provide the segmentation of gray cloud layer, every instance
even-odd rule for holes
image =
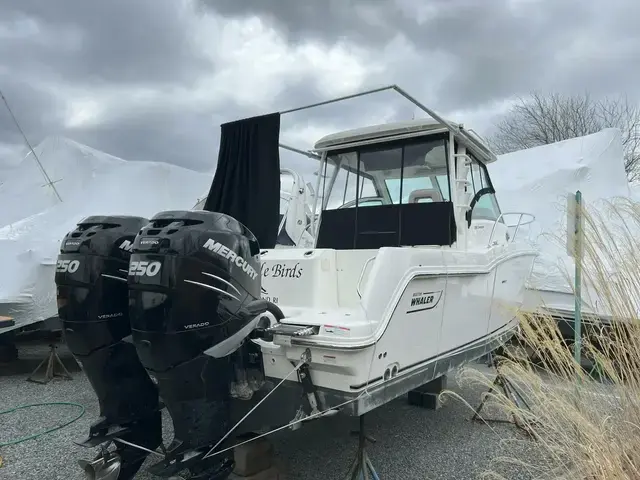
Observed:
[[[305,2],[297,0],[246,0],[242,2],[231,0],[201,0],[213,10],[229,16],[260,15],[272,19],[286,32],[293,43],[314,36],[329,43],[342,36],[373,48],[380,47],[401,31],[422,53],[439,52],[453,61],[453,69],[438,90],[440,108],[467,108],[541,87],[554,87],[570,90],[589,88],[597,93],[614,93],[636,87],[640,68],[640,34],[635,24],[640,15],[640,3],[627,0],[614,0],[606,2],[586,2],[582,0],[401,0],[397,2],[382,0],[363,0],[320,2]],[[419,88],[420,78],[427,78],[442,67],[428,62],[417,65],[408,65],[393,79],[409,83]],[[403,73],[415,73],[415,78],[409,78]],[[571,50],[570,55],[560,55]]]
[[[338,42],[369,51],[373,60],[377,51],[385,54],[386,69],[368,75],[364,84],[398,83],[443,113],[478,109],[531,90],[552,88],[564,91],[589,91],[597,95],[624,93],[640,99],[640,32],[634,23],[640,16],[640,2],[617,0],[587,2],[580,0],[329,0],[322,2],[296,0],[198,0],[198,5],[176,0],[112,0],[105,2],[62,0],[56,2],[0,0],[0,86],[33,143],[47,135],[60,134],[128,159],[169,161],[197,169],[210,170],[216,159],[219,123],[263,111],[256,106],[240,106],[234,99],[218,98],[214,105],[179,102],[179,92],[193,90],[201,79],[218,71],[221,66],[194,41],[194,22],[216,15],[231,21],[257,15],[280,32],[293,47],[311,40],[322,43],[327,50]],[[283,126],[333,124],[348,127],[366,123],[391,105],[397,116],[407,118],[412,112],[405,102],[383,95],[338,108],[329,107],[285,118]],[[149,103],[123,103],[98,123],[65,126],[69,99],[81,94],[90,99],[93,92],[110,93],[115,100],[126,89],[163,91]],[[286,87],[269,101],[272,108],[283,108],[325,99],[307,77],[288,79]],[[0,146],[21,145],[21,137],[0,105]],[[255,77],[256,86],[264,80]]]

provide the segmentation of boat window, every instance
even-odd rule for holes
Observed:
[[[483,193],[477,200],[473,208],[471,215],[472,219],[497,220],[501,214],[497,200],[494,193]],[[491,185],[487,176],[486,169],[470,154],[471,160],[469,172],[467,176],[467,180],[470,184],[467,188],[472,193],[471,198],[475,197],[477,193]]]
[[[447,156],[444,140],[423,142],[405,146],[404,151],[404,167],[402,178],[386,178],[385,182],[393,203],[425,203],[449,201],[450,197],[447,170]],[[402,198],[399,197],[402,190]]]
[[[328,191],[327,209],[353,207],[356,203],[356,197],[358,206],[374,206],[390,204],[425,203],[450,201],[449,180],[448,182],[446,139],[442,138],[416,141],[402,145],[392,144],[364,147],[359,151],[344,152],[330,155],[327,162],[329,166],[324,183],[325,195]],[[331,176],[338,170],[333,188],[328,192]]]
[[[428,137],[396,140],[378,144],[361,146],[328,154],[320,172],[322,185],[323,211],[316,237],[316,247],[342,250],[355,249],[376,249],[385,246],[418,245],[451,245],[456,240],[456,227],[453,206],[450,200],[446,135],[433,135]],[[430,228],[424,229],[424,219],[429,219]]]
[[[376,197],[371,198],[363,197],[364,198],[359,198],[357,203],[358,207],[377,206],[385,204],[382,198]],[[341,205],[339,208],[352,208],[356,206],[356,201],[355,199]]]
[[[475,205],[472,212],[472,219],[476,219],[497,220],[500,216],[500,212],[498,204],[494,194],[485,194],[480,197],[478,201]]]
[[[450,190],[449,179],[447,173],[442,175],[437,175],[436,178],[439,187],[445,201],[450,201]]]
[[[358,168],[358,152],[345,153],[332,155],[327,163],[330,165],[323,181],[325,196],[328,191],[331,179],[337,168],[337,175],[328,196],[326,209],[347,208],[355,206],[357,197],[359,207],[379,205],[384,203],[371,175],[367,173],[361,160]]]
[[[375,168],[375,176],[383,180],[386,192],[389,198],[389,203],[397,204],[402,203],[419,203],[448,201],[450,197],[448,185],[447,166],[447,159],[444,139],[431,140],[415,142],[397,148],[371,151],[361,153],[361,160],[363,164],[371,169]]]
[[[404,166],[402,192],[402,203],[440,202],[450,200],[447,171],[447,156],[444,140],[418,143],[406,146],[404,153]]]

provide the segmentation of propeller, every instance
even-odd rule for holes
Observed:
[[[79,460],[78,463],[85,473],[85,480],[117,480],[120,473],[122,461],[119,455],[103,448],[101,453],[94,461],[83,460]]]

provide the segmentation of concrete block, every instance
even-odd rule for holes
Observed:
[[[418,391],[425,393],[440,393],[447,388],[447,382],[448,376],[444,375],[440,377],[417,388]]]
[[[437,410],[442,406],[442,400],[439,394],[447,388],[447,376],[442,376],[413,390],[408,393],[408,404],[428,409]]]
[[[439,409],[442,405],[442,400],[439,394],[423,393],[415,390],[409,392],[408,397],[408,403],[411,405],[426,409],[435,410]]]
[[[253,478],[252,476],[262,471],[266,471],[272,467],[273,463],[273,457],[274,453],[272,444],[265,438],[262,438],[240,446],[234,449],[234,454],[235,464],[234,473],[242,478]],[[238,438],[241,441],[251,437]]]

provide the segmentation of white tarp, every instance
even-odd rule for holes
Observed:
[[[567,277],[568,272],[571,276],[575,265],[566,252],[566,240],[567,194],[574,194],[578,189],[582,192],[584,203],[592,206],[600,201],[622,196],[629,197],[631,193],[624,168],[622,139],[620,130],[610,128],[590,135],[499,156],[498,161],[488,166],[502,212],[527,212],[535,215],[536,221],[528,232],[539,248],[541,253],[535,263],[528,286],[530,290],[549,293],[548,298],[561,304],[547,306],[573,310],[572,279]],[[559,298],[553,293],[563,293],[565,298]]]
[[[0,223],[5,222],[0,228],[0,315],[10,315],[16,319],[16,326],[37,322],[56,315],[54,267],[61,239],[80,220],[91,215],[123,214],[150,217],[162,210],[191,209],[197,194],[208,189],[212,179],[211,175],[164,163],[152,162],[129,162],[62,138],[46,139],[36,150],[52,181],[60,180],[56,185],[64,202],[57,201],[49,187],[43,188],[44,180],[33,159],[28,157],[10,172],[0,190]]]
[[[63,201],[68,197],[81,190],[101,175],[109,172],[125,161],[63,137],[50,136],[33,148],[47,174]],[[0,227],[4,226],[42,211],[59,203],[54,191],[47,181],[32,153],[28,153],[20,162],[16,162],[2,173],[3,179],[0,188]]]

